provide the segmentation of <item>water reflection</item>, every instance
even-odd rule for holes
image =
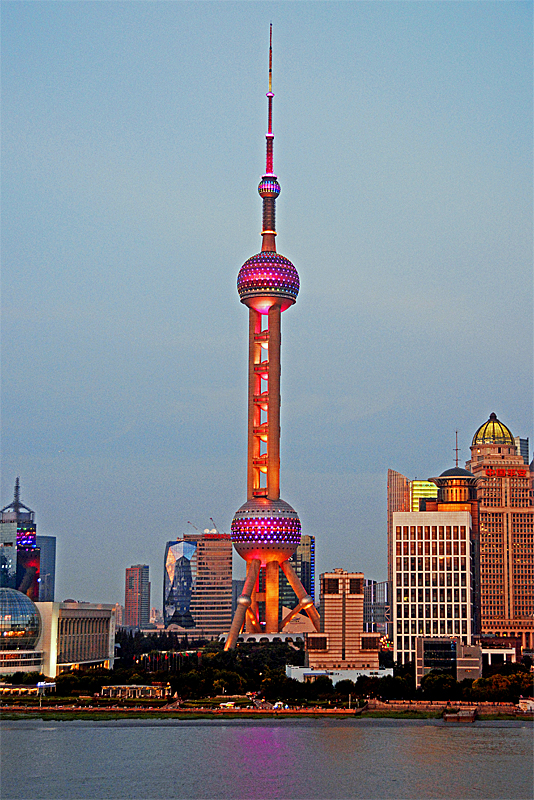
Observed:
[[[232,800],[385,800],[401,798],[408,800],[504,800],[532,797],[531,753],[533,727],[514,723],[485,723],[456,728],[430,723],[377,720],[331,721],[320,720],[248,721],[226,723],[209,721],[186,723],[176,721],[136,723],[61,722],[51,727],[41,722],[4,723],[2,734],[2,796],[4,800],[28,797],[57,800],[114,798]]]

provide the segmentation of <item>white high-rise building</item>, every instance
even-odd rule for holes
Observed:
[[[394,566],[392,585],[392,603],[394,659],[404,663],[415,659],[417,636],[459,636],[464,645],[471,643],[474,610],[473,605],[471,543],[472,518],[470,511],[454,511],[394,512],[393,517],[393,533],[391,562]]]

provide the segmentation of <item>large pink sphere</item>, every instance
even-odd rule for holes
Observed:
[[[301,524],[297,513],[289,504],[282,500],[270,500],[262,497],[249,500],[239,508],[234,517],[231,527],[232,540],[236,550],[245,560],[260,559],[263,566],[269,561],[275,560],[280,563],[288,559],[295,551],[300,542],[301,534]]]
[[[289,260],[276,252],[268,251],[263,251],[248,259],[242,266],[238,275],[237,286],[241,302],[256,309],[261,313],[266,313],[273,302],[280,301],[282,311],[295,303],[298,294],[300,282],[297,270]]]

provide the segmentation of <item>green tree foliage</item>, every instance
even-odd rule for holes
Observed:
[[[528,697],[534,695],[532,674],[522,671],[518,671],[510,675],[497,674],[475,680],[472,686],[472,696],[474,700],[480,701],[484,700],[496,702],[506,702],[517,704],[520,696]]]
[[[349,679],[345,679],[336,683],[335,688],[335,693],[341,698],[348,698],[349,694],[355,696],[355,685],[353,681]]]
[[[424,699],[435,700],[456,700],[461,699],[462,692],[459,684],[450,672],[433,670],[421,678],[421,689]]]
[[[410,699],[496,701],[517,703],[520,696],[531,696],[533,692],[529,664],[504,664],[492,675],[488,675],[474,682],[469,679],[458,684],[452,675],[437,671],[424,676],[420,690],[415,688],[414,664],[395,665],[394,675],[382,678],[361,676],[355,683],[344,679],[334,686],[328,676],[320,676],[315,682],[303,683],[286,677],[285,664],[303,666],[305,652],[283,643],[268,644],[243,643],[234,650],[224,651],[222,643],[210,642],[203,644],[189,642],[173,634],[134,634],[120,631],[118,637],[123,653],[114,670],[73,670],[57,676],[57,695],[98,694],[104,684],[133,684],[170,683],[172,692],[185,700],[194,700],[222,695],[233,695],[257,692],[271,702],[282,701],[291,705],[320,702],[329,702],[346,705],[350,694],[354,702],[368,697],[394,701]],[[10,679],[13,683],[34,683],[43,677],[36,674],[15,673]],[[144,658],[148,654],[157,654],[157,658]]]

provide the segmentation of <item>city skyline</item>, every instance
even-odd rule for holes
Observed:
[[[293,324],[284,328],[282,390],[282,449],[284,498],[299,511],[303,533],[315,536],[318,574],[340,566],[378,580],[386,579],[386,469],[425,479],[454,465],[455,430],[459,431],[461,466],[468,460],[471,436],[494,410],[515,436],[532,439],[530,301],[531,241],[531,6],[512,4],[313,4],[246,4],[5,4],[3,11],[4,156],[3,160],[4,350],[2,503],[9,501],[14,479],[20,475],[26,502],[35,509],[40,532],[57,537],[56,596],[118,603],[127,565],[149,563],[155,586],[162,583],[161,556],[166,542],[213,517],[220,531],[227,531],[245,490],[246,325],[235,300],[235,273],[257,244],[257,166],[262,156],[265,47],[271,19],[276,50],[277,166],[284,181],[277,211],[284,253],[298,265],[302,286]]]

